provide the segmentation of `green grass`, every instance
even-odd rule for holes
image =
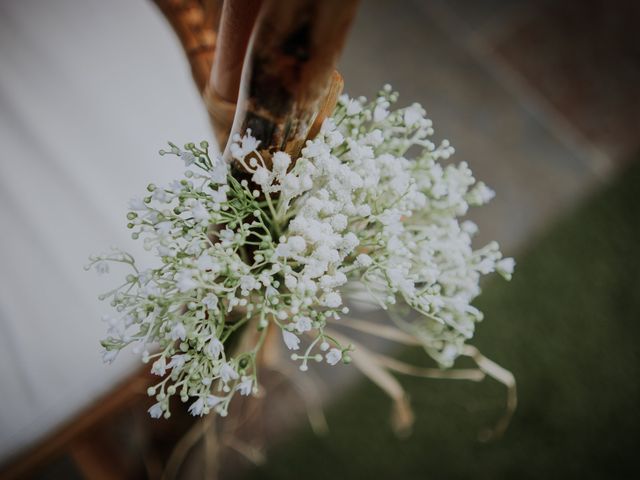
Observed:
[[[519,261],[513,282],[491,281],[476,304],[486,313],[474,343],[483,353],[512,371],[517,378],[520,404],[508,432],[498,441],[480,443],[476,434],[501,414],[505,388],[490,379],[480,383],[404,378],[400,379],[410,393],[417,417],[413,435],[401,441],[392,434],[388,421],[390,402],[379,389],[364,380],[327,411],[331,433],[319,439],[306,427],[270,453],[269,464],[250,473],[249,478],[281,479],[444,478],[619,478],[639,469],[636,450],[640,443],[640,200],[640,163],[636,163],[608,188],[598,194],[540,238]],[[425,363],[422,352],[404,352],[403,359]]]

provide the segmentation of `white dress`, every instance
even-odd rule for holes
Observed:
[[[104,277],[82,270],[89,256],[115,244],[142,256],[140,242],[131,240],[125,227],[128,198],[143,193],[148,182],[164,183],[180,173],[180,160],[156,155],[168,139],[180,144],[212,138],[203,106],[191,81],[188,65],[172,32],[150,1],[25,0],[0,4],[0,462],[39,439],[107,391],[137,366],[139,358],[123,351],[113,365],[103,365],[98,344],[107,327],[100,319],[110,308],[96,299],[98,294],[119,282],[122,271]]]

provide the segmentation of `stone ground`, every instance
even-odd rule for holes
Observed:
[[[547,2],[536,0],[415,0],[409,1],[363,0],[340,67],[350,94],[371,96],[387,81],[401,93],[401,102],[421,102],[435,123],[436,137],[448,138],[457,149],[455,158],[467,161],[477,176],[495,189],[498,195],[492,204],[472,214],[480,225],[481,239],[498,239],[509,254],[523,246],[553,218],[583,197],[585,193],[611,175],[639,145],[637,126],[640,120],[640,45],[635,32],[640,13],[639,3],[625,0],[608,7],[606,0]]]

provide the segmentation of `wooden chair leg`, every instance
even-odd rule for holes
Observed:
[[[141,370],[123,382],[110,392],[101,398],[67,424],[51,434],[34,446],[5,465],[0,466],[0,476],[3,480],[22,479],[32,474],[48,462],[66,452],[98,427],[114,415],[124,410],[145,395],[146,389],[150,383],[150,373]],[[83,447],[78,447],[81,453]]]
[[[79,471],[82,473],[85,478],[93,480],[123,480],[127,478],[131,478],[130,470],[122,461],[118,461],[118,454],[111,443],[106,440],[104,436],[99,432],[78,439],[70,444],[69,453]]]

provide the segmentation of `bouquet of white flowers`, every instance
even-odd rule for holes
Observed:
[[[446,140],[437,145],[432,142],[433,126],[420,105],[389,111],[398,96],[387,85],[372,102],[343,96],[315,139],[309,140],[296,160],[284,152],[258,153],[259,143],[249,134],[232,138],[233,165],[209,154],[207,141],[159,152],[178,156],[186,165],[185,177],[166,186],[149,185],[146,197],[133,199],[127,216],[133,239],[143,238],[145,248],[157,252],[158,265],[141,269],[129,254],[116,250],[90,259],[100,273],[108,270],[108,262],[126,263],[132,270],[123,284],[105,295],[118,313],[109,319],[109,332],[103,343],[105,360],[112,361],[120,350],[133,343],[161,380],[147,391],[157,402],[148,410],[152,417],[170,417],[170,398],[177,394],[194,416],[214,412],[225,416],[234,394],[249,395],[259,392],[259,355],[268,332],[276,330],[303,372],[312,362],[349,363],[356,354],[353,344],[331,330],[329,325],[349,315],[348,294],[355,291],[388,310],[400,302],[418,313],[409,318],[396,318],[394,332],[422,347],[442,367],[449,367],[464,350],[483,314],[470,303],[480,293],[479,279],[495,270],[509,280],[515,265],[512,258],[503,258],[495,241],[474,251],[471,240],[478,227],[469,221],[460,221],[470,206],[481,205],[492,199],[493,191],[475,179],[466,163],[446,163],[454,150]],[[234,341],[240,331],[254,331],[252,344]]]

